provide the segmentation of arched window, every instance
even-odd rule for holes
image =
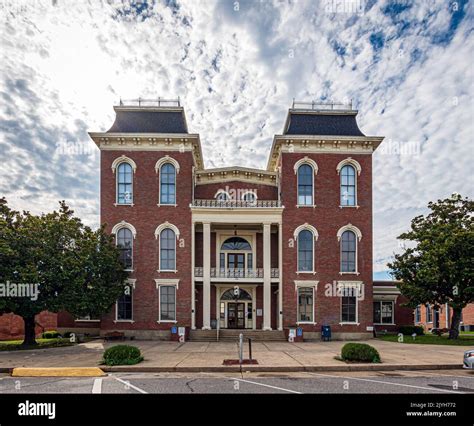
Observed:
[[[249,242],[243,238],[239,237],[232,237],[225,240],[221,247],[221,250],[251,250],[251,246]]]
[[[240,288],[236,289],[230,289],[224,292],[221,297],[221,300],[247,300],[251,301],[252,299],[251,295],[245,290]]]
[[[356,273],[356,235],[353,231],[347,230],[342,233],[341,240],[341,272],[345,272]]]
[[[229,194],[225,191],[220,191],[215,195],[216,200],[222,202],[231,200]]]
[[[356,206],[356,173],[354,167],[351,165],[346,165],[341,168],[340,174],[340,206]]]
[[[120,228],[116,234],[117,246],[120,251],[120,261],[124,264],[124,269],[131,270],[133,266],[133,238],[132,231],[127,228]]]
[[[174,165],[170,163],[166,163],[161,166],[160,171],[160,204],[176,204],[176,170]]]
[[[242,200],[250,203],[255,203],[257,200],[257,196],[255,192],[251,191],[248,191],[244,193],[242,197]]]
[[[133,170],[131,165],[127,162],[123,162],[118,165],[117,170],[117,204],[133,204]]]
[[[298,233],[298,272],[309,272],[313,271],[313,241],[314,237],[312,232],[306,229],[303,230]]]
[[[298,205],[313,205],[313,169],[310,165],[306,164],[302,164],[298,169],[297,177],[298,183]]]
[[[160,264],[159,269],[163,271],[176,271],[176,236],[173,230],[168,228],[166,228],[161,231],[160,236]]]

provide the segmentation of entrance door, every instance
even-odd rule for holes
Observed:
[[[244,274],[245,264],[245,255],[242,253],[230,253],[229,252],[227,261],[228,259],[227,265],[232,277],[237,277]]]
[[[243,329],[245,326],[245,303],[238,303],[228,302],[227,305],[227,327],[231,329]]]

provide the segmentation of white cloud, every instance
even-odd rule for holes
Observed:
[[[150,6],[126,7],[124,1],[47,1],[2,3],[0,81],[0,157],[4,165],[0,174],[0,190],[15,208],[46,212],[56,207],[57,200],[65,198],[88,224],[98,224],[99,155],[63,156],[56,151],[57,144],[68,142],[92,146],[86,131],[107,130],[114,120],[112,106],[121,98],[181,96],[191,132],[200,133],[207,167],[239,164],[248,167],[265,167],[273,135],[281,132],[291,99],[307,100],[326,96],[334,99],[353,98],[360,111],[359,125],[367,135],[382,135],[394,142],[415,142],[421,146],[420,156],[378,153],[374,154],[374,255],[376,272],[384,270],[386,261],[397,248],[396,236],[409,226],[410,218],[425,211],[427,201],[447,196],[453,191],[472,196],[474,185],[472,171],[473,110],[472,39],[470,24],[473,9],[459,2],[466,11],[455,32],[449,3],[423,2],[393,15],[382,13],[392,2],[361,2],[368,7],[364,14],[327,13],[324,2],[263,2],[241,1],[237,12],[233,1],[180,1],[177,8],[167,7],[164,2],[150,2]],[[379,40],[384,46],[375,50],[374,45]]]

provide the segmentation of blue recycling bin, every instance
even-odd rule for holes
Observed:
[[[324,341],[331,341],[331,327],[328,325],[322,325],[321,328],[321,340]]]

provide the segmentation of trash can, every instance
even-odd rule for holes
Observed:
[[[331,341],[331,327],[328,325],[322,325],[321,328],[321,340],[324,341]]]

